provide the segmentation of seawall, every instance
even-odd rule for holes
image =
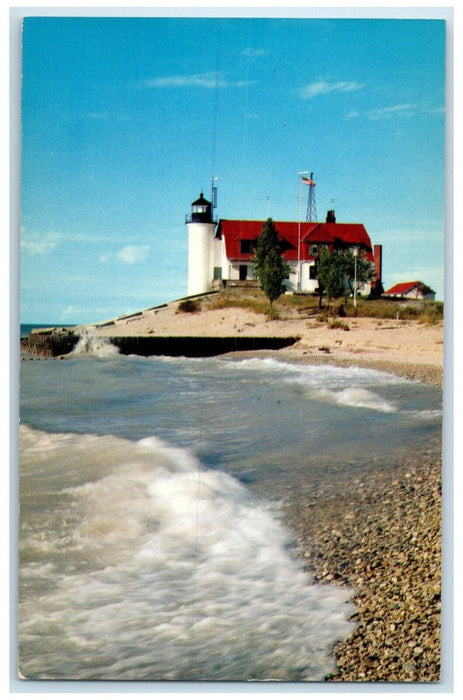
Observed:
[[[47,329],[34,330],[25,338],[21,339],[20,344],[20,348],[22,352],[29,354],[47,357],[55,357],[71,353],[78,341],[80,336],[69,329],[65,328],[53,328]]]
[[[268,350],[276,350],[294,344],[299,339],[295,337],[282,338],[274,337],[248,337],[234,336],[226,337],[154,336],[138,336],[134,337],[110,337],[110,342],[119,348],[121,354],[133,354],[146,356],[158,355],[194,357],[202,357],[213,356],[237,351]]]
[[[118,348],[121,354],[128,355],[154,356],[158,355],[196,357],[208,357],[233,352],[260,350],[277,350],[292,345],[298,341],[299,337],[230,336],[226,337],[205,336],[201,337],[191,336],[150,336],[117,336],[106,338],[109,342]],[[79,340],[80,336],[67,329],[62,329],[43,332],[34,331],[25,339],[21,343],[21,350],[26,353],[47,357],[55,357],[71,353]]]

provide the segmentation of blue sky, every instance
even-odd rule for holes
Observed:
[[[217,177],[219,218],[298,219],[298,171],[314,172],[318,220],[324,220],[327,209],[335,208],[338,222],[363,222],[373,242],[383,244],[383,283],[386,288],[397,282],[419,279],[431,286],[442,300],[444,288],[445,179],[445,23],[441,20],[402,19],[200,18],[28,17],[23,26],[21,182],[21,321],[27,323],[84,323],[100,321],[186,295],[187,243],[185,216],[201,190],[209,197],[212,176]],[[307,191],[305,187],[301,214],[305,218]]]

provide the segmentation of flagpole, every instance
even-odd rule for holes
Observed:
[[[297,280],[297,292],[301,292],[301,176],[309,173],[307,171],[298,172],[298,257]]]

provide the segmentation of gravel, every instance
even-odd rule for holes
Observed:
[[[441,546],[441,461],[430,453],[415,464],[405,462],[384,472],[379,470],[363,482],[359,479],[336,492],[299,493],[288,496],[285,502],[288,521],[297,536],[298,552],[318,581],[351,586],[356,591],[354,600],[358,612],[353,616],[358,625],[352,636],[337,645],[334,650],[338,670],[326,679],[332,681],[436,682],[440,680]]]

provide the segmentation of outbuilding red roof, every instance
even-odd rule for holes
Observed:
[[[372,261],[372,247],[370,238],[363,224],[328,223],[310,222],[273,222],[282,242],[283,256],[286,260],[298,260],[299,242],[301,246],[301,260],[317,257],[310,253],[310,245],[325,244],[336,247],[341,247],[345,245],[357,245],[366,252],[367,258]],[[220,237],[224,235],[227,258],[234,260],[247,260],[252,256],[252,252],[242,252],[246,249],[242,245],[242,241],[256,242],[262,230],[264,222],[251,220],[223,220],[219,222],[217,234]]]
[[[419,286],[422,293],[434,293],[433,290],[428,287],[420,281],[414,281],[412,282],[408,282],[398,283],[386,291],[385,290],[384,295],[399,296],[404,295],[410,292]]]

